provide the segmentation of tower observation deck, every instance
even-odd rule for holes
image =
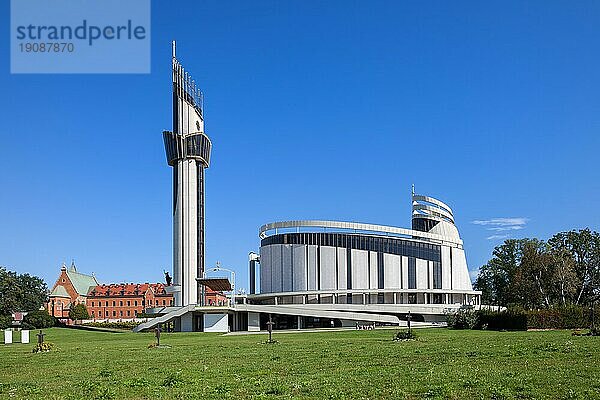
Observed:
[[[173,282],[175,306],[185,306],[200,303],[199,286],[196,279],[203,276],[205,267],[205,170],[210,165],[211,141],[204,132],[203,95],[190,75],[177,60],[175,52],[175,43],[173,41],[172,63],[173,131],[163,131],[163,137],[168,164],[173,168]]]

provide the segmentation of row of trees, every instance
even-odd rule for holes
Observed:
[[[482,291],[482,304],[505,306],[516,306],[528,309],[550,308],[554,306],[575,305],[588,305],[593,304],[600,299],[600,233],[588,229],[557,233],[546,241],[528,238],[520,239],[509,239],[494,249],[492,259],[481,268],[475,282],[475,288]]]

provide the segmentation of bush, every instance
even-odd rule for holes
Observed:
[[[55,325],[55,318],[50,315],[45,309],[40,311],[34,311],[29,313],[23,318],[23,322],[37,329],[49,328]]]
[[[527,316],[524,311],[516,310],[508,310],[499,312],[488,310],[478,310],[479,320],[479,326],[475,329],[500,330],[527,330]]]
[[[54,348],[54,344],[50,342],[42,342],[44,343],[39,344],[41,343],[36,344],[32,350],[33,353],[45,352],[49,352],[50,351]]]
[[[134,328],[141,323],[137,322],[131,321],[122,321],[120,322],[93,322],[85,323],[84,326],[88,326],[101,328],[116,329],[123,329],[130,330]]]
[[[575,329],[589,327],[591,324],[591,315],[590,308],[576,305],[570,305],[566,306],[546,309],[527,311],[527,324],[528,328],[537,329]],[[600,321],[600,308],[596,307],[594,311],[596,321]]]
[[[395,335],[393,340],[396,341],[402,341],[415,340],[417,337],[413,330],[412,329],[410,330],[406,330],[398,331]]]
[[[472,309],[460,309],[456,312],[452,313],[447,313],[446,316],[448,327],[454,329],[476,329],[479,323],[479,316],[477,311]]]
[[[454,313],[450,313],[446,315],[448,327],[452,329],[502,330],[527,330],[527,316],[523,311],[515,310],[500,311],[500,312],[489,310],[461,309]]]
[[[10,316],[0,316],[0,329],[5,329],[11,327],[12,323],[12,317]]]

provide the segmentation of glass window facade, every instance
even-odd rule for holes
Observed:
[[[441,249],[439,245],[416,241],[407,240],[396,238],[364,235],[358,234],[334,233],[319,232],[317,233],[287,233],[270,236],[261,240],[261,246],[265,246],[275,244],[300,244],[326,246],[338,247],[350,249],[373,251],[422,259],[441,263]]]
[[[442,289],[442,270],[441,263],[437,262],[433,262],[433,289]]]
[[[408,289],[416,289],[416,259],[413,257],[409,257],[408,260]]]

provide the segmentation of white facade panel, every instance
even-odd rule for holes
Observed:
[[[431,289],[433,288],[433,261],[428,261],[428,288]]]
[[[441,251],[442,273],[442,289],[451,289],[451,271],[450,252],[450,248],[447,246],[441,246]]]
[[[285,244],[282,248],[282,291],[293,291],[293,267],[292,248],[292,244]]]
[[[307,275],[308,279],[307,285],[309,290],[317,290],[317,245],[308,245],[308,258],[307,263],[308,267],[308,271]]]
[[[367,251],[352,249],[351,252],[351,261],[352,283],[352,289],[368,289],[369,287],[368,255]]]
[[[347,289],[347,248],[337,248],[337,289],[342,290]]]
[[[229,332],[229,315],[225,313],[226,314],[204,314],[204,332]]]
[[[277,293],[282,291],[282,261],[283,245],[278,244],[271,246],[271,292]]]
[[[401,273],[401,256],[397,255],[384,253],[383,257],[384,265],[384,289],[397,289],[401,288],[401,283],[400,279]]]
[[[427,278],[428,270],[428,264],[427,260],[416,258],[416,289],[428,289],[428,282]]]
[[[404,289],[408,289],[408,257],[406,256],[402,256],[401,259],[401,263],[402,263],[401,267],[402,275],[401,273],[402,284],[402,288]]]
[[[307,274],[306,245],[292,245],[293,259],[293,291],[303,291],[307,290]]]
[[[336,290],[336,248],[327,246],[320,246],[320,269],[319,273],[320,287],[321,290]]]
[[[378,289],[378,261],[377,252],[371,251],[369,253],[369,289]]]
[[[452,281],[453,289],[458,290],[472,290],[471,282],[467,266],[465,254],[463,249],[452,248]]]

